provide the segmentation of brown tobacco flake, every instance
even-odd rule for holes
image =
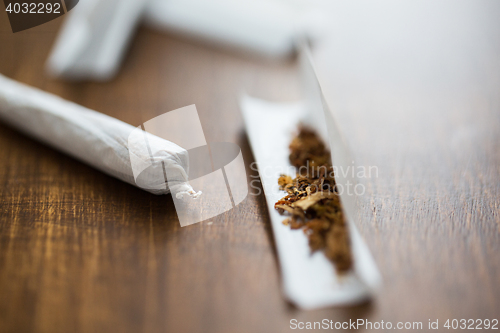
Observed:
[[[278,183],[281,190],[286,191],[287,195],[275,203],[275,208],[281,214],[286,214],[291,216],[284,220],[283,224],[288,225],[292,229],[302,229],[309,239],[309,244],[312,251],[322,250],[325,254],[334,264],[339,273],[344,273],[352,268],[352,257],[348,229],[342,209],[338,194],[335,188],[335,182],[333,168],[330,162],[330,154],[325,145],[313,130],[303,127],[299,127],[299,133],[292,141],[290,145],[290,163],[299,169],[295,178],[285,175],[279,176]]]

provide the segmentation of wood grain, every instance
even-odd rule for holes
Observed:
[[[453,6],[446,2],[430,10],[429,3],[407,8],[393,7],[405,23],[370,17],[370,10],[392,13],[382,6],[374,8],[362,3],[337,7],[336,27],[329,43],[316,49],[317,64],[330,103],[345,133],[357,164],[378,166],[379,176],[361,180],[368,190],[361,200],[359,226],[384,277],[384,287],[375,301],[357,307],[299,311],[282,299],[278,264],[263,196],[250,196],[234,210],[208,221],[181,229],[170,196],[154,196],[114,179],[0,124],[0,332],[286,332],[292,317],[302,321],[365,319],[373,321],[422,321],[425,326],[428,320],[498,318],[500,311],[500,93],[500,31],[497,4],[487,1],[474,3],[469,1]],[[13,35],[4,15],[0,15],[0,73],[135,125],[182,106],[196,104],[208,141],[228,141],[240,144],[248,168],[253,159],[245,136],[236,98],[242,90],[259,97],[281,102],[300,98],[299,75],[295,61],[265,61],[140,28],[117,78],[107,83],[69,83],[49,78],[42,69],[60,24],[60,19]],[[415,44],[403,41],[424,24],[417,20],[423,17],[428,29]]]

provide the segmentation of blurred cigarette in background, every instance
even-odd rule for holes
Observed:
[[[316,6],[304,1],[263,0],[243,1],[216,0],[210,1],[192,0],[84,0],[69,14],[47,63],[48,72],[54,76],[75,80],[109,80],[116,74],[128,44],[140,20],[155,29],[174,33],[226,47],[270,58],[286,57],[294,53],[298,40],[317,38],[321,33],[326,21],[324,13]]]

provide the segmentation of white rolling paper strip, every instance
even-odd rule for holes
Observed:
[[[136,128],[119,120],[94,111],[65,100],[53,95],[17,82],[0,75],[0,120],[23,132],[28,135],[70,155],[91,166],[121,180],[144,189],[155,194],[166,194],[170,192],[169,186],[177,185],[185,188],[187,193],[191,194],[192,189],[188,183],[188,155],[186,150],[173,143],[143,131],[154,154],[150,155],[142,146],[145,136],[129,135],[133,132],[137,133]],[[135,181],[131,165],[131,157],[138,164],[149,165]],[[162,163],[169,174],[169,184],[164,180]]]
[[[284,196],[284,192],[280,191],[277,182],[281,172],[290,173],[291,168],[288,157],[289,151],[288,146],[300,122],[316,127],[317,132],[327,134],[332,152],[333,165],[341,165],[345,163],[346,154],[340,154],[341,150],[345,150],[345,145],[340,141],[341,137],[332,115],[321,101],[322,95],[318,82],[309,81],[310,77],[315,75],[311,65],[307,63],[304,69],[309,77],[307,82],[309,90],[316,90],[316,94],[308,94],[318,100],[303,104],[283,104],[273,103],[245,96],[241,101],[241,108],[252,150],[257,163],[268,207],[280,263],[285,296],[293,303],[302,309],[311,309],[328,306],[337,306],[354,304],[366,301],[375,293],[381,283],[380,274],[366,245],[360,235],[353,220],[357,215],[354,210],[358,209],[350,196],[340,194],[349,227],[351,244],[354,263],[353,271],[344,276],[337,275],[331,262],[319,251],[311,254],[307,238],[301,231],[293,230],[281,223],[285,217],[280,215],[274,208],[274,203]],[[336,177],[337,183],[344,184],[344,180]],[[313,111],[310,106],[320,106]]]

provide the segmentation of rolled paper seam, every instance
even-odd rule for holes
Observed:
[[[194,191],[192,187],[187,183],[182,183],[182,184],[170,186],[172,191],[176,193],[175,196],[177,199],[181,199],[186,195],[187,195],[195,199],[199,197],[202,193],[202,191],[198,191],[198,192]]]
[[[182,186],[188,194],[192,195],[196,194],[188,183],[188,154],[186,150],[173,143],[143,131],[151,149],[129,149],[129,145],[133,145],[134,141],[128,137],[137,128],[114,118],[78,105],[46,92],[33,88],[0,75],[0,120],[32,137],[45,143],[103,172],[154,194],[166,194],[170,192],[169,184],[164,176],[164,172],[168,172],[171,185]],[[144,169],[137,182],[134,176],[131,164],[131,159],[151,165]],[[150,155],[149,150],[155,153]]]

